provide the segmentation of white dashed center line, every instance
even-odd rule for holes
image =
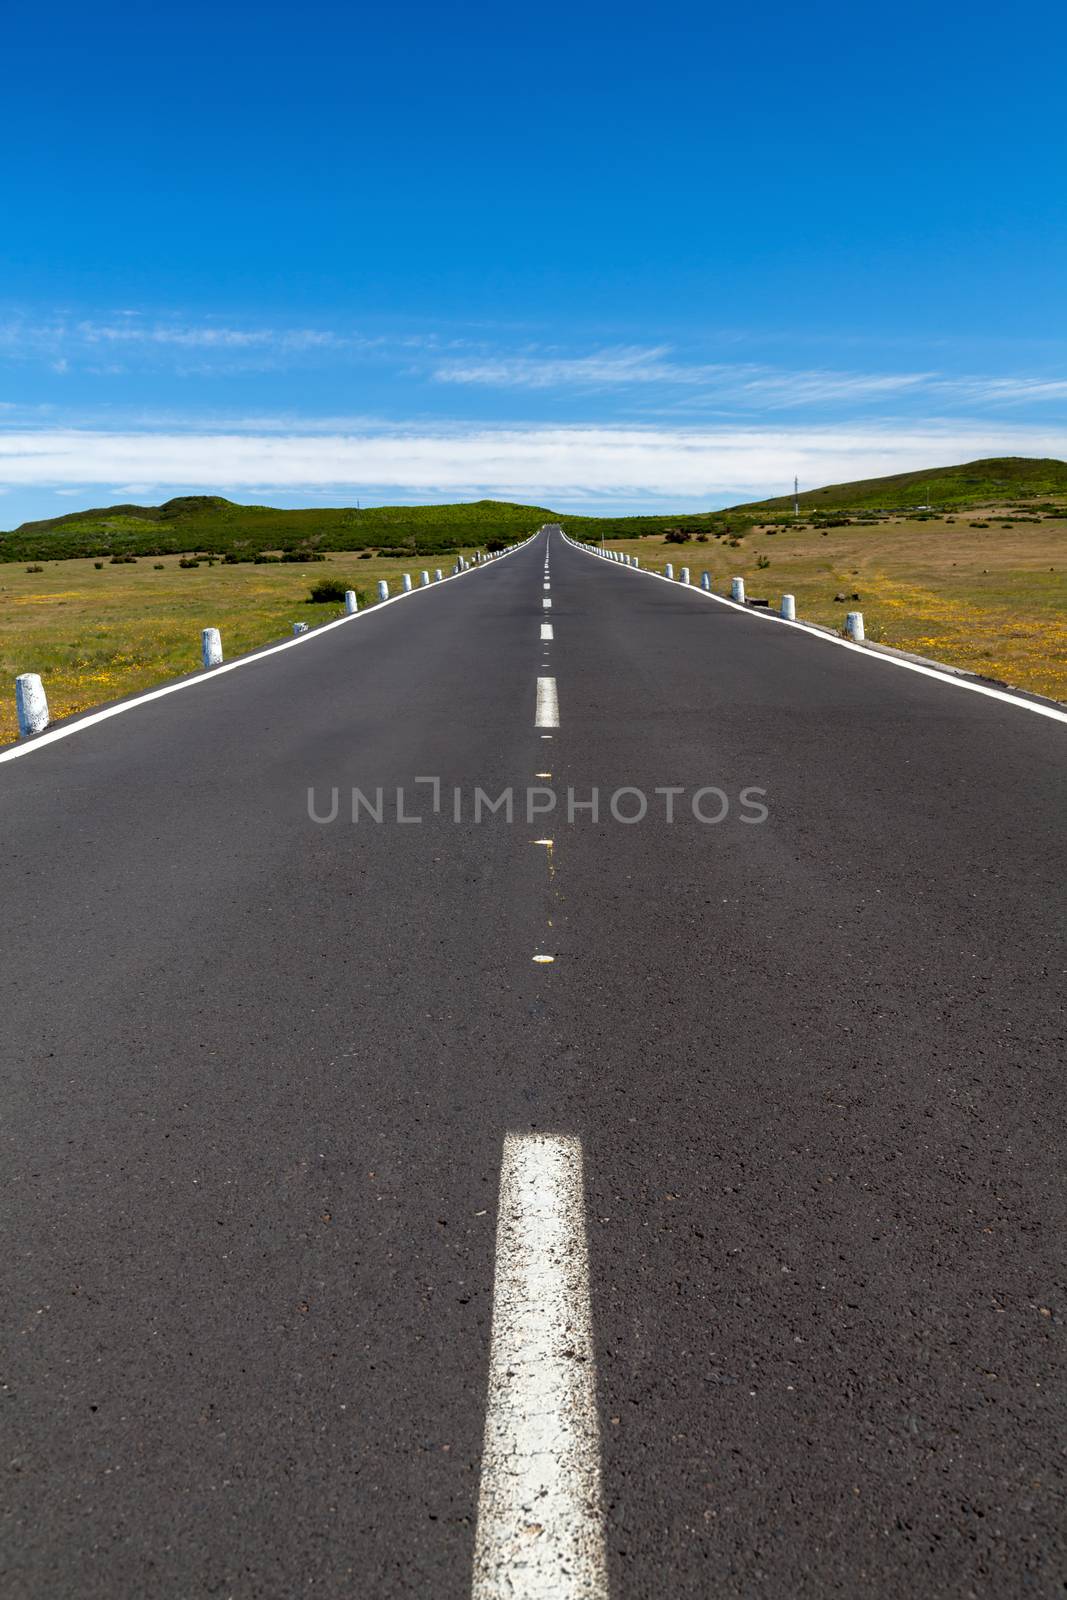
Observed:
[[[604,1600],[608,1590],[600,1478],[600,1456],[580,1141],[574,1137],[508,1134],[504,1143],[499,1198],[490,1368],[472,1588],[473,1600]]]
[[[543,608],[547,609],[551,609],[552,603],[551,598],[547,597],[544,597],[542,602]]]
[[[541,626],[540,636],[542,640],[552,640],[554,636],[553,633],[553,625],[544,621]]]
[[[537,678],[537,691],[535,721],[535,728],[555,728],[559,726],[559,708],[556,682],[555,677],[546,677]]]

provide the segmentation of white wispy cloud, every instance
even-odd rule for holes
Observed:
[[[439,364],[432,373],[435,382],[537,389],[576,387],[583,389],[609,388],[621,385],[659,383],[704,383],[709,374],[728,369],[668,362],[669,347],[613,347],[579,357],[556,354],[473,355]]]
[[[708,360],[664,342],[606,344],[583,352],[553,344],[501,349],[480,328],[446,336],[429,329],[371,333],[356,327],[309,327],[167,312],[118,311],[81,316],[67,310],[50,314],[0,314],[0,354],[11,363],[39,361],[57,375],[113,378],[140,370],[167,373],[183,379],[314,367],[389,372],[392,382],[439,389],[443,386],[535,393],[547,396],[617,395],[616,412],[644,417],[772,414],[797,409],[832,411],[894,403],[972,413],[1055,405],[1067,398],[1067,378],[1053,371],[989,374],[932,370],[858,371],[811,365],[793,367],[752,360]],[[723,336],[716,341],[721,351],[737,349],[738,339]]]
[[[368,493],[384,489],[408,497],[489,495],[564,505],[590,497],[637,504],[645,501],[714,503],[784,491],[795,472],[809,485],[867,477],[1006,453],[1062,457],[1067,451],[1067,431],[936,423],[921,425],[801,429],[754,427],[703,429],[526,426],[428,429],[415,427],[357,435],[352,433],[118,432],[72,428],[0,431],[0,482],[10,487],[51,487],[135,484],[187,490],[309,492],[322,488]]]
[[[821,369],[789,370],[751,363],[688,363],[671,358],[670,346],[611,348],[580,357],[528,354],[509,357],[465,358],[441,362],[432,373],[436,382],[509,388],[603,390],[638,385],[699,390],[718,401],[770,408],[822,404],[832,401],[878,400],[922,390],[937,382],[937,373],[855,373]]]
[[[1031,402],[1056,401],[1067,398],[1067,378],[988,377],[940,378],[930,386],[949,399],[987,405],[1019,405]]]
[[[207,349],[240,350],[256,348],[274,348],[293,351],[336,348],[354,343],[353,335],[343,336],[331,330],[317,329],[237,328],[207,324],[144,323],[135,319],[113,323],[79,322],[72,331],[75,337],[89,344],[113,344]],[[371,341],[357,341],[366,346]]]
[[[589,393],[641,386],[680,392],[748,410],[869,403],[919,396],[977,406],[1018,405],[1061,400],[1067,396],[1067,378],[1018,376],[947,375],[935,370],[896,372],[857,372],[823,368],[789,369],[754,363],[704,363],[677,359],[668,345],[611,347],[580,356],[530,352],[513,355],[464,356],[439,362],[431,372],[435,383],[535,390],[566,390]]]
[[[54,367],[80,359],[97,362],[104,351],[120,352],[124,358],[195,354],[202,356],[295,358],[312,354],[371,352],[385,341],[355,332],[313,327],[236,326],[214,319],[151,318],[128,312],[109,318],[91,318],[6,316],[0,320],[0,352],[12,359],[44,359]],[[85,371],[115,370],[85,365]]]

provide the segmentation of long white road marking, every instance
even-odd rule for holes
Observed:
[[[508,1134],[504,1143],[499,1198],[490,1368],[472,1588],[473,1600],[604,1600],[608,1590],[600,1477],[600,1455],[580,1140],[574,1137]]]
[[[553,625],[544,621],[540,626],[540,636],[542,640],[552,640],[554,636],[553,631]]]
[[[552,604],[551,598],[547,597],[543,598],[542,604],[544,609],[550,609]]]
[[[538,677],[535,722],[535,728],[555,728],[559,726],[559,711],[556,681],[554,677]]]

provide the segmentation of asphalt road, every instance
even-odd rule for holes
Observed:
[[[560,1152],[581,1180],[562,1213],[570,1244],[530,1240],[531,1273],[565,1253],[566,1304],[546,1335],[566,1408],[560,1501],[519,1530],[534,1553],[560,1534],[569,1484],[598,1556],[552,1591],[594,1597],[1054,1596],[1063,1593],[1061,1289],[1067,727],[598,561],[550,533],[485,569],[2,764],[4,1343],[1,1587],[8,1597],[221,1597],[541,1595],[548,1580],[477,1567],[492,1516],[487,1411],[500,1399],[505,1458],[515,1364],[502,1346],[507,1216],[497,1217],[505,1138]],[[693,816],[693,791],[716,787],[729,805],[719,824]],[[473,817],[475,787],[494,798],[512,785],[517,813]],[[382,795],[383,823],[350,820],[351,789]],[[536,727],[539,676],[554,680],[559,726]],[[557,809],[525,820],[527,786],[553,790]],[[524,1228],[522,1173],[508,1192],[514,1228]],[[567,819],[566,788],[602,807]]]

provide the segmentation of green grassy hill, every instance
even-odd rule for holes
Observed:
[[[564,516],[541,507],[488,500],[441,506],[307,509],[291,510],[239,505],[217,496],[186,496],[155,506],[120,505],[29,523],[0,536],[0,560],[52,560],[72,557],[201,553],[248,561],[264,551],[339,551],[368,549],[401,555],[431,555],[487,542],[490,538],[518,539],[548,520],[561,520],[576,537],[592,541],[628,539],[677,528],[690,533],[738,531],[755,523],[786,519],[792,514],[792,496],[783,496],[715,512],[613,517]],[[941,509],[994,504],[1040,509],[1042,502],[1067,500],[1067,462],[1007,457],[820,488],[799,495],[804,515],[905,510],[928,506]]]
[[[980,460],[957,466],[931,469],[824,487],[799,494],[802,511],[841,509],[900,510],[922,506],[941,507],[995,503],[1003,505],[1018,501],[1067,496],[1067,463],[1052,458],[1040,459],[1009,457]],[[736,507],[740,513],[792,511],[793,497],[788,495]]]
[[[118,505],[25,524],[0,537],[0,560],[32,560],[124,554],[161,555],[198,552],[249,560],[263,551],[334,551],[372,549],[408,555],[430,555],[485,542],[495,536],[510,540],[527,535],[553,514],[540,508],[486,500],[465,504],[436,506],[281,510],[264,506],[244,506],[216,496],[188,496],[171,500],[160,506]]]

